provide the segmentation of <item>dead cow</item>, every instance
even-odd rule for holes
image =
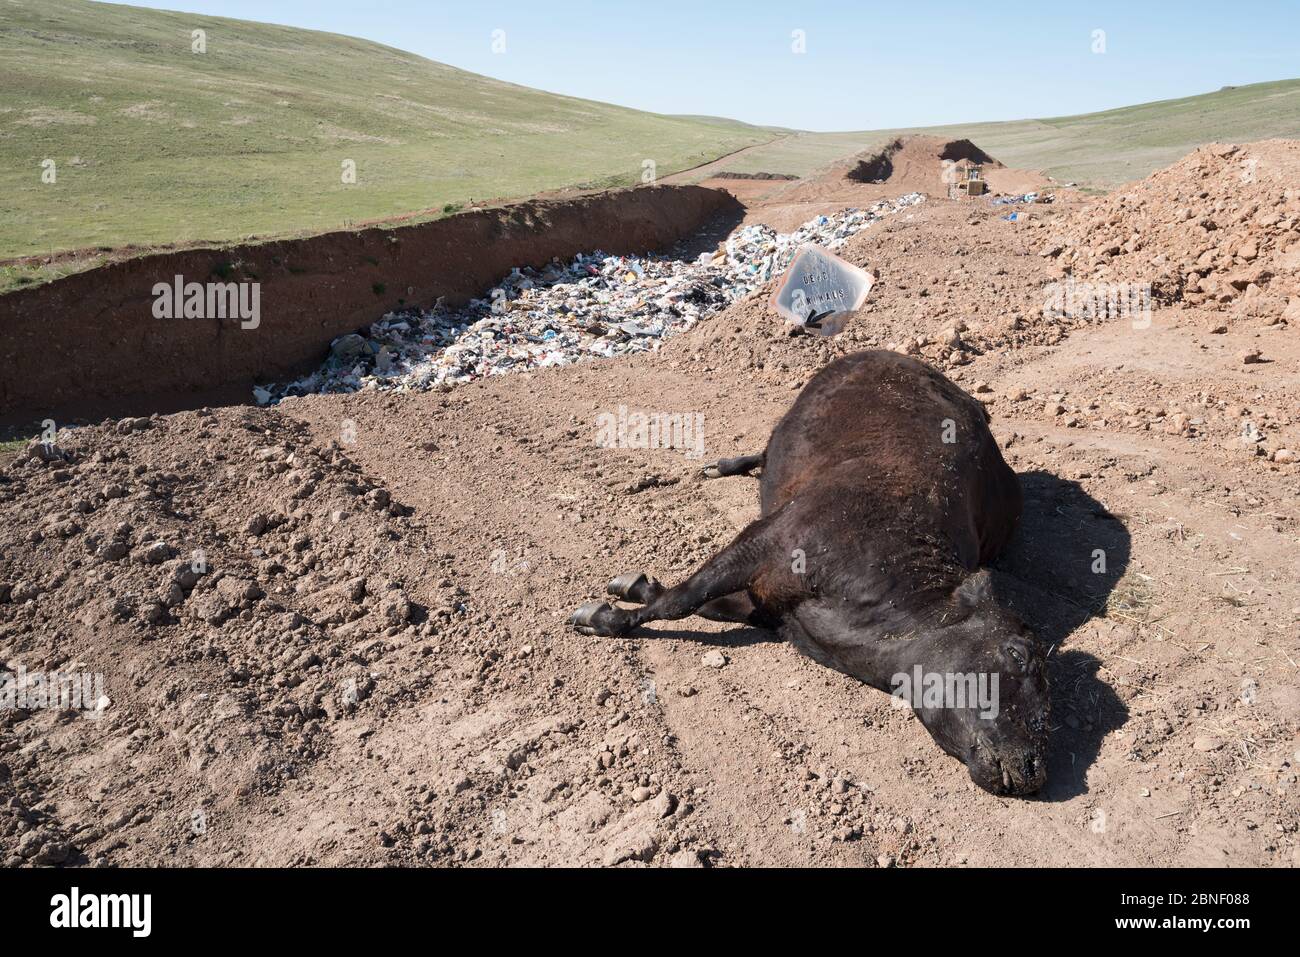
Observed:
[[[742,474],[761,466],[761,516],[683,583],[668,589],[642,572],[621,575],[608,584],[608,593],[641,607],[627,608],[600,602],[585,603],[570,620],[583,635],[620,636],[647,622],[699,616],[774,630],[812,659],[905,699],[942,749],[965,763],[974,782],[993,793],[1030,794],[1044,785],[1049,702],[1044,651],[1016,616],[996,602],[985,565],[1007,545],[1020,515],[1021,495],[1017,479],[996,447],[983,406],[921,361],[887,351],[866,351],[835,360],[812,379],[774,430],[763,454],[719,462],[719,474]]]

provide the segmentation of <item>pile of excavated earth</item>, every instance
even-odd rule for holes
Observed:
[[[1151,283],[1153,295],[1162,302],[1214,307],[1232,318],[1261,318],[1274,322],[1300,323],[1300,182],[1295,175],[1300,166],[1300,145],[1289,141],[1275,141],[1254,147],[1214,144],[1200,148],[1170,167],[1129,188],[1116,191],[1075,216],[1045,250],[1081,281]],[[1261,160],[1260,151],[1267,151],[1268,161]]]
[[[0,710],[0,863],[7,865],[581,864],[618,866],[859,865],[1293,865],[1300,862],[1300,647],[1300,325],[1295,318],[1296,143],[1211,147],[1121,192],[1094,200],[1062,193],[1054,204],[1006,208],[937,195],[846,237],[836,252],[878,277],[867,301],[836,338],[799,336],[766,306],[775,277],[645,349],[594,361],[450,376],[436,389],[361,388],[69,428],[0,462],[0,661],[11,675]],[[805,381],[836,355],[887,347],[924,357],[989,407],[993,431],[1026,491],[1022,530],[994,571],[997,590],[1051,650],[1052,738],[1046,791],[1033,801],[983,793],[904,709],[757,630],[687,618],[616,640],[575,635],[565,619],[616,574],[642,570],[670,583],[686,577],[758,513],[752,480],[704,480],[702,462],[757,451]],[[837,177],[818,201],[814,184],[770,182],[772,197],[752,196],[747,221],[796,224],[871,205],[887,187]],[[680,447],[623,447],[600,441],[600,419],[625,412],[699,416],[703,459]],[[1157,284],[1149,316],[1103,315],[1054,307],[1068,281]],[[475,319],[500,322],[559,284],[502,277],[512,308]],[[93,689],[80,708],[49,700],[63,675]],[[585,322],[601,322],[596,301],[581,300]]]

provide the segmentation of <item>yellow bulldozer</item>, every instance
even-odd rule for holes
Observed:
[[[961,160],[953,164],[949,172],[950,178],[948,188],[948,195],[950,199],[961,199],[984,195],[987,191],[987,184],[982,177],[982,166],[965,160]]]

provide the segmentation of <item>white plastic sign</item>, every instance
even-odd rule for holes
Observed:
[[[834,335],[842,329],[846,314],[860,307],[865,300],[874,282],[873,277],[864,270],[849,263],[819,246],[808,244],[799,249],[769,304],[786,319],[810,333],[821,335]]]

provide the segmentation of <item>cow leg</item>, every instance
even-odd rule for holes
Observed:
[[[765,453],[761,453],[720,460],[715,463],[705,466],[703,470],[706,478],[713,478],[740,475],[748,476],[755,468],[759,468],[764,465]]]
[[[694,615],[717,621],[756,624],[754,617],[757,608],[747,592],[739,591],[708,602],[695,610]],[[651,603],[667,589],[659,582],[643,573],[632,572],[622,575],[612,580],[606,588],[609,593],[621,599],[644,605]]]
[[[757,616],[757,608],[747,592],[739,591],[706,603],[696,610],[695,614],[710,620],[722,622],[732,622],[760,626],[760,620]]]
[[[744,591],[771,554],[775,523],[783,513],[783,509],[772,515],[752,523],[738,535],[736,539],[682,583],[671,588],[658,590],[648,581],[637,590],[650,600],[639,608],[627,609],[613,606],[606,602],[590,602],[580,607],[570,618],[570,623],[583,635],[620,636],[647,622],[662,620],[677,620],[699,612],[708,604]],[[733,602],[710,609],[733,614],[739,610]],[[630,593],[638,583],[633,581],[625,586]]]

